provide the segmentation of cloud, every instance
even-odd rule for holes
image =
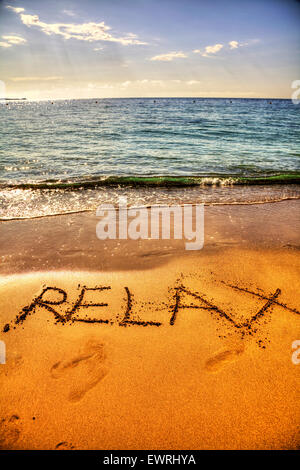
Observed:
[[[0,42],[0,47],[7,48],[8,48],[14,45],[19,45],[24,44],[28,41],[27,40],[19,36],[15,35],[3,35],[1,38],[5,40]]]
[[[19,36],[13,35],[5,35],[1,37],[10,44],[13,45],[18,45],[23,44],[27,42],[27,40]]]
[[[100,51],[104,49],[103,47],[97,47],[92,50],[96,51]]]
[[[11,10],[18,14],[19,13],[23,12],[24,10],[25,12],[25,9],[21,7],[13,7],[9,5],[7,5],[6,8]]]
[[[214,54],[221,50],[223,47],[223,45],[221,44],[216,44],[212,46],[207,46],[205,49],[205,54]]]
[[[136,87],[136,86],[140,87],[157,86],[164,86],[164,81],[162,80],[155,80],[147,79],[144,79],[140,80],[128,80],[124,82],[117,84],[122,88],[127,88],[132,86]]]
[[[90,89],[110,89],[123,90],[140,88],[146,90],[150,87],[166,87],[167,82],[163,80],[143,79],[138,80],[128,80],[121,82],[112,82],[108,83],[100,82],[91,82],[86,86]]]
[[[203,51],[199,49],[196,49],[192,52],[201,54],[203,57],[207,57],[212,54],[216,54],[218,52],[223,48],[223,44],[218,43],[216,44],[211,46],[207,46],[206,45],[204,53]]]
[[[7,48],[11,47],[11,44],[4,42],[0,42],[0,47]]]
[[[200,54],[204,57],[208,57],[219,52],[220,50],[224,48],[223,44],[218,43],[210,46],[206,46],[204,50],[198,49],[193,50],[194,53]],[[237,49],[241,47],[248,46],[260,42],[260,40],[258,39],[254,39],[252,40],[247,41],[249,42],[244,42],[242,43],[235,40],[229,41],[227,46],[225,46],[228,51],[228,46],[230,50]]]
[[[239,43],[241,42],[235,41],[231,41],[228,43],[230,47],[230,49],[236,49],[241,47],[250,46],[258,43],[261,41],[258,39],[252,39],[247,42]]]
[[[189,86],[197,85],[201,83],[199,80],[188,80],[190,81],[186,81],[186,84]]]
[[[180,51],[178,52],[172,52],[165,54],[158,55],[151,58],[149,59],[152,61],[173,61],[174,59],[181,58],[187,58],[187,55]]]
[[[64,77],[56,76],[49,76],[47,77],[14,77],[10,79],[14,82],[31,81],[53,81],[62,80],[63,78]]]
[[[140,89],[145,90],[156,89],[168,89],[171,87],[173,90],[176,85],[181,85],[187,89],[192,86],[200,85],[202,82],[198,80],[193,80],[185,81],[178,79],[169,79],[165,80],[159,79],[149,79],[145,78],[143,79],[132,80],[128,80],[121,82],[113,82],[109,83],[97,82],[89,83],[87,88],[100,89],[107,88],[121,90],[133,90]]]
[[[239,45],[238,41],[233,41],[235,40],[231,41],[228,43],[230,47],[230,49],[234,49],[238,48],[240,44]]]
[[[73,17],[77,15],[72,11],[67,9],[66,10],[65,8],[62,12],[67,15]]]
[[[96,89],[113,89],[115,88],[114,85],[107,83],[100,83],[102,84],[96,83],[88,83],[87,88],[91,90]]]
[[[145,45],[146,43],[139,40],[135,34],[131,33],[123,37],[115,37],[108,31],[112,29],[104,23],[106,22],[96,23],[92,22],[79,24],[65,23],[47,23],[40,21],[38,15],[34,15],[20,14],[23,24],[29,27],[38,27],[43,32],[48,35],[54,34],[63,36],[66,39],[75,39],[89,42],[100,41],[115,42],[120,43],[123,45]]]
[[[11,7],[10,9],[19,14],[22,23],[28,27],[35,27],[47,35],[59,35],[67,39],[75,39],[90,42],[100,41],[115,42],[124,45],[146,45],[147,43],[139,40],[136,34],[130,33],[122,37],[116,37],[110,32],[111,28],[103,21],[99,23],[91,22],[77,24],[73,23],[48,23],[41,21],[38,15],[24,14],[24,9]]]

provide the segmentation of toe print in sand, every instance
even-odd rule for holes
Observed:
[[[84,397],[87,392],[96,386],[105,377],[108,372],[106,346],[102,343],[96,340],[89,340],[82,346],[76,344],[71,354],[67,357],[53,365],[50,370],[51,376],[56,379],[64,383],[67,397],[70,402],[78,402]]]
[[[9,449],[15,446],[20,437],[21,431],[21,421],[18,415],[15,414],[8,417],[1,419],[0,424],[0,450],[4,450]]]

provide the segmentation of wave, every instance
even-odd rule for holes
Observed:
[[[4,221],[24,219],[30,219],[60,215],[95,211],[100,204],[112,204],[116,206],[125,198],[129,206],[133,208],[161,205],[195,204],[201,203],[208,205],[244,205],[261,204],[300,199],[300,184],[252,184],[248,185],[244,183],[237,184],[227,183],[222,185],[213,183],[211,179],[207,181],[202,179],[202,184],[194,185],[175,185],[172,179],[172,186],[129,185],[125,186],[120,185],[104,185],[97,187],[70,186],[57,188],[53,182],[51,187],[41,188],[37,185],[33,188],[20,189],[21,187],[0,189],[0,220]]]
[[[0,183],[0,189],[29,189],[33,190],[50,189],[74,190],[81,189],[94,189],[100,187],[110,186],[115,187],[125,186],[132,187],[186,187],[199,186],[203,187],[208,186],[219,186],[256,185],[285,184],[300,184],[300,173],[284,173],[278,174],[254,176],[234,176],[230,175],[198,176],[174,176],[170,175],[154,176],[113,176],[91,177],[68,180],[50,180],[13,183]]]
[[[12,215],[4,216],[0,216],[0,221],[5,222],[17,220],[39,219],[47,217],[55,217],[65,215],[74,215],[82,213],[95,212],[96,208],[85,208],[87,209],[75,210],[63,210],[52,213],[43,214],[35,215],[27,215],[23,216],[19,215],[11,216]],[[204,206],[226,206],[231,205],[238,206],[245,205],[250,206],[254,205],[269,204],[300,199],[300,195],[298,196],[288,196],[275,199],[265,200],[244,201],[230,202],[226,202],[222,201],[218,202],[206,202]],[[138,210],[143,209],[148,209],[154,206],[153,205],[149,205],[145,205],[137,206],[130,206],[130,209]],[[183,207],[185,203],[178,203],[175,205]],[[119,210],[116,205],[115,210],[117,211]],[[197,203],[190,203],[191,205],[195,205]],[[159,205],[160,207],[163,205]]]

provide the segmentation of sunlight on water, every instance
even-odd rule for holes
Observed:
[[[300,109],[288,100],[264,100],[232,99],[158,99],[106,99],[100,100],[81,100],[46,102],[10,102],[8,106],[0,103],[0,178],[1,218],[22,217],[31,217],[84,210],[93,210],[99,202],[115,202],[124,190],[132,204],[145,204],[180,200],[188,202],[202,201],[208,203],[222,202],[226,203],[277,200],[299,196],[299,189],[293,185],[265,187],[232,187],[231,183],[247,178],[259,178],[266,182],[275,175],[281,175],[281,182],[296,183],[299,178],[300,136],[298,131],[300,122]],[[134,190],[132,186],[141,186],[141,181],[133,178],[129,181],[128,176],[151,178],[150,183],[163,183],[155,177],[164,176],[163,184],[172,188],[141,188]],[[111,176],[114,184],[97,188],[98,183]],[[44,190],[33,186],[47,181]],[[31,184],[31,189],[24,190],[20,184]],[[81,191],[70,191],[73,184],[75,189],[83,187]],[[198,181],[190,180],[192,176],[202,177]],[[188,187],[174,189],[172,185]]]

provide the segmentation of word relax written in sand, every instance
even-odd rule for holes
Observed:
[[[111,290],[111,286],[102,286],[88,287],[79,285],[80,290],[79,295],[72,307],[66,310],[63,314],[58,311],[57,306],[68,305],[67,300],[68,296],[66,291],[58,287],[44,287],[42,291],[29,305],[24,307],[14,320],[15,325],[21,324],[26,320],[28,316],[34,313],[38,310],[42,309],[53,314],[56,323],[66,324],[67,323],[80,322],[94,324],[104,324],[108,325],[117,323],[120,326],[126,326],[133,325],[146,327],[147,326],[154,326],[159,327],[163,323],[156,321],[145,321],[138,319],[132,318],[133,302],[133,295],[127,286],[123,288],[126,294],[125,303],[126,301],[125,310],[121,317],[117,315],[115,320],[106,318],[91,318],[86,315],[84,318],[77,316],[80,310],[85,309],[94,309],[98,307],[108,307],[108,303],[102,302],[94,303],[86,302],[85,297],[88,291],[97,291],[102,294],[106,291]],[[169,305],[165,304],[164,308],[171,312],[167,323],[171,326],[174,326],[180,311],[186,309],[196,309],[208,311],[214,318],[223,320],[231,327],[239,331],[243,337],[246,333],[252,335],[256,333],[259,320],[266,319],[266,315],[270,312],[272,307],[279,307],[294,314],[300,315],[299,311],[286,305],[278,301],[281,291],[278,287],[273,294],[267,295],[262,292],[255,292],[248,289],[224,283],[228,287],[238,292],[256,297],[263,301],[261,308],[249,318],[242,321],[237,321],[233,315],[228,313],[211,301],[207,299],[205,295],[198,292],[193,292],[182,285],[175,287],[171,289],[172,295]],[[3,330],[4,334],[10,330],[11,326],[9,323],[4,326]],[[55,300],[49,299],[49,293],[56,296]],[[186,303],[187,298],[191,299],[190,303]]]

